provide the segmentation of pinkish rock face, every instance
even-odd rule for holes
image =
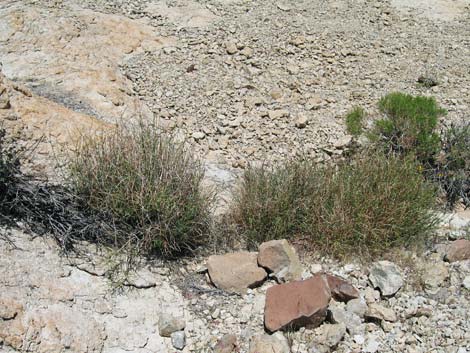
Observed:
[[[455,241],[450,244],[447,250],[445,257],[449,262],[461,261],[470,259],[470,240],[461,239]]]
[[[265,326],[268,331],[273,332],[290,326],[297,327],[303,326],[312,327],[316,327],[324,321],[326,314],[328,305],[331,298],[331,293],[327,281],[320,273],[306,280],[293,282],[285,284],[276,285],[268,289],[266,294],[265,317]]]
[[[214,255],[209,257],[207,264],[207,266],[210,278],[214,285],[218,288],[228,291],[240,293],[245,293],[248,288],[255,287],[263,282],[267,275],[266,271],[258,266],[257,261],[257,253],[251,252],[238,252],[222,255]]]
[[[339,277],[327,274],[325,276],[331,291],[331,295],[336,301],[347,302],[352,299],[359,298],[359,292],[356,288],[346,281]]]

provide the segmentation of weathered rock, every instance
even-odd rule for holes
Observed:
[[[278,282],[287,282],[295,280],[300,280],[302,272],[300,261],[293,247],[289,244],[287,240],[284,239],[280,240],[274,240],[263,243],[259,246],[258,259],[258,264],[271,272]]]
[[[445,259],[450,262],[452,262],[466,260],[470,259],[470,240],[463,239],[459,239],[459,240],[454,241],[448,246],[446,250]]]
[[[278,332],[272,335],[261,335],[253,336],[250,341],[249,349],[248,353],[290,353],[289,345],[287,339],[280,333]]]
[[[391,322],[393,322],[397,321],[397,317],[393,309],[389,308],[387,308],[379,304],[375,303],[374,303],[370,305],[368,310],[365,315],[367,318],[375,320],[383,320]]]
[[[165,337],[169,337],[175,332],[183,330],[185,327],[185,322],[183,318],[176,317],[171,314],[163,312],[159,317],[158,327],[160,336]]]
[[[340,324],[344,324],[347,330],[351,335],[363,333],[364,329],[361,318],[356,314],[352,312],[346,311],[343,303],[332,302],[328,308],[328,312],[329,320],[333,323]]]
[[[449,271],[445,264],[441,261],[427,264],[421,277],[426,289],[432,289],[440,287],[449,276]]]
[[[196,2],[192,1],[187,1],[184,6],[168,6],[165,2],[151,3],[146,7],[145,11],[153,16],[160,16],[165,18],[170,22],[182,28],[201,28],[206,27],[218,19],[218,16],[214,15],[213,13]]]
[[[219,340],[214,348],[214,353],[231,353],[236,351],[237,347],[237,336],[233,334],[226,334]]]
[[[269,288],[266,293],[266,298],[264,322],[267,330],[273,332],[289,326],[297,327],[301,326],[316,327],[325,319],[327,308],[331,295],[327,282],[322,275],[318,274],[309,279],[302,281],[291,282],[286,284],[276,285]]]
[[[176,331],[171,334],[171,340],[173,347],[179,350],[183,350],[186,345],[186,336],[184,331]]]
[[[6,87],[2,86],[1,81],[0,83],[0,109],[6,109],[10,108],[10,101],[8,93],[6,89]]]
[[[362,318],[365,314],[368,309],[368,307],[366,301],[362,298],[357,298],[349,301],[348,302],[346,306],[346,310],[355,314]]]
[[[470,290],[470,275],[467,275],[462,282],[462,285],[465,289]]]
[[[19,302],[18,301],[8,297],[0,297],[0,319],[6,320],[10,320],[15,318],[17,315],[23,311],[23,305]]]
[[[402,287],[404,283],[398,267],[393,263],[389,261],[380,261],[373,264],[370,270],[369,279],[374,288],[378,288],[383,296],[392,296]]]
[[[325,274],[328,284],[330,288],[332,297],[337,301],[347,302],[352,299],[358,298],[360,294],[358,290],[347,281],[339,277],[328,274]]]
[[[243,252],[236,252],[223,255],[214,255],[209,257],[207,264],[208,272],[211,280],[216,287],[227,291],[231,291],[239,293],[244,293],[247,289],[258,285],[263,282],[267,275],[266,271],[258,266],[257,261],[257,253]]]
[[[315,330],[315,341],[319,344],[328,346],[330,348],[336,347],[343,338],[346,333],[346,326],[342,323],[338,324],[324,324],[319,327]]]

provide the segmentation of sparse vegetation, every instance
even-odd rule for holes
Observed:
[[[432,232],[437,222],[431,211],[435,201],[435,189],[424,181],[413,159],[372,152],[361,157],[355,157],[350,163],[340,164],[337,168],[333,166],[317,166],[310,161],[302,160],[290,161],[277,169],[263,167],[259,168],[251,167],[246,171],[235,201],[233,216],[249,244],[282,237],[306,239],[311,246],[332,255],[341,256],[352,254],[364,256],[375,256],[397,246],[408,246],[420,243]]]
[[[202,192],[201,187],[204,171],[202,164],[197,160],[180,144],[175,143],[171,138],[161,134],[154,125],[140,122],[134,126],[126,128],[122,126],[117,127],[112,131],[101,136],[83,137],[70,161],[70,180],[75,192],[83,199],[86,206],[95,212],[108,215],[110,221],[118,228],[125,230],[123,239],[117,239],[118,243],[134,239],[142,253],[159,253],[169,256],[188,253],[206,242],[210,215],[210,197]]]
[[[350,135],[357,136],[358,136],[362,133],[363,129],[363,120],[365,116],[365,111],[360,107],[355,107],[348,113],[345,119],[347,131]]]

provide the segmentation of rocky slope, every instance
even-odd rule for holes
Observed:
[[[248,162],[279,159],[305,152],[322,161],[341,154],[351,139],[345,132],[343,117],[352,106],[362,105],[374,119],[377,99],[393,90],[435,96],[448,111],[443,124],[468,118],[470,77],[467,65],[470,54],[470,9],[468,0],[391,1],[349,0],[323,1],[168,0],[2,0],[0,6],[0,119],[8,131],[26,144],[40,143],[30,162],[37,173],[53,175],[57,151],[81,134],[111,128],[109,123],[138,117],[157,118],[162,127],[189,142],[208,163],[208,179],[233,185],[232,168],[244,167]],[[326,321],[319,328],[264,335],[264,309],[267,290],[276,284],[272,276],[258,287],[236,295],[215,287],[209,280],[205,257],[168,264],[155,260],[144,265],[116,291],[107,278],[116,261],[112,254],[83,243],[78,254],[63,255],[52,241],[13,230],[0,229],[0,351],[53,352],[224,352],[431,352],[462,353],[470,351],[470,260],[443,261],[449,241],[467,236],[469,214],[464,213],[447,221],[453,229],[444,228],[440,245],[418,258],[412,256],[395,259],[401,289],[387,296],[370,273],[373,265],[344,264],[302,253],[297,275],[307,279],[322,270],[341,276],[358,289],[361,296],[355,302],[330,302]],[[437,79],[438,85],[427,89],[416,82],[421,75]],[[233,269],[224,265],[219,270]]]

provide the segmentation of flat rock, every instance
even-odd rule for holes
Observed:
[[[175,332],[183,330],[185,327],[185,323],[184,319],[180,318],[168,313],[161,313],[159,318],[158,327],[160,336],[165,337],[169,337]]]
[[[286,284],[276,285],[269,288],[266,293],[266,300],[264,318],[265,326],[268,331],[273,332],[288,327],[299,327],[303,326],[312,327],[317,327],[325,318],[331,295],[327,282],[322,275],[318,274],[306,280],[291,282]]]
[[[274,240],[263,243],[259,246],[258,259],[258,264],[271,272],[278,282],[287,282],[301,279],[302,269],[300,261],[293,247],[289,244],[287,240],[283,239],[281,240]]]
[[[251,252],[237,252],[223,255],[214,255],[210,256],[207,262],[208,273],[213,284],[218,288],[228,291],[240,293],[245,293],[248,288],[254,287],[263,282],[267,275],[266,271],[258,266],[257,261],[257,253]]]
[[[376,320],[383,320],[391,322],[393,322],[397,321],[397,317],[396,314],[393,309],[385,307],[379,304],[375,303],[374,303],[370,305],[368,310],[365,315],[368,318]]]
[[[254,336],[251,338],[249,348],[249,353],[290,353],[289,345],[287,339],[279,332],[272,335],[268,335],[266,334]]]
[[[368,306],[366,302],[363,298],[358,298],[348,301],[348,302],[346,306],[346,310],[357,315],[362,318],[368,310]]]
[[[327,346],[330,348],[336,347],[343,338],[346,333],[346,326],[342,323],[338,324],[324,324],[317,328],[315,331],[316,336],[315,341],[319,344]]]
[[[450,262],[461,261],[470,259],[470,240],[463,239],[459,239],[450,243],[446,250],[445,259]]]
[[[348,302],[349,300],[358,298],[360,295],[358,290],[348,282],[340,277],[331,275],[329,274],[325,274],[326,279],[330,288],[332,297],[337,301]]]
[[[404,284],[402,276],[398,267],[393,263],[389,261],[380,261],[373,264],[370,270],[369,279],[374,288],[378,288],[383,296],[393,296]]]

